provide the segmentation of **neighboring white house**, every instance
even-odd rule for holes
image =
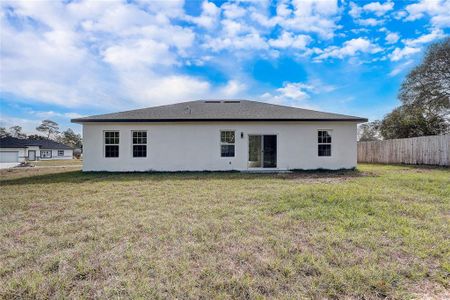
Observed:
[[[0,163],[17,163],[26,161],[45,160],[68,159],[73,159],[73,148],[63,144],[50,140],[40,140],[20,139],[11,137],[0,138]]]
[[[357,123],[366,122],[368,119],[338,114],[321,112],[246,100],[201,100],[116,113],[79,118],[71,121],[83,124],[83,171],[219,171],[236,170],[240,171],[259,170],[325,169],[346,169],[355,168],[357,161],[356,145],[357,139]]]

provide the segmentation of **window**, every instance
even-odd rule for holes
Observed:
[[[64,150],[58,150],[58,156],[64,156]]]
[[[145,131],[134,131],[133,130],[132,135],[133,156],[134,157],[147,157],[147,132]]]
[[[221,157],[234,157],[235,155],[235,132],[233,131],[222,131],[220,132],[221,144]]]
[[[319,130],[318,133],[318,156],[331,156],[331,145],[332,141],[331,132],[330,130]]]
[[[109,158],[114,157],[119,157],[119,132],[117,131],[105,131],[104,134],[105,153],[105,157]]]
[[[52,151],[50,150],[41,150],[40,153],[40,157],[43,158],[51,158],[52,156]]]

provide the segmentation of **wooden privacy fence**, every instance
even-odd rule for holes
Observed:
[[[358,142],[357,149],[357,154],[358,162],[378,163],[411,164],[437,165],[444,166],[450,166],[450,134],[445,135],[429,136],[400,139],[396,139],[380,141]]]

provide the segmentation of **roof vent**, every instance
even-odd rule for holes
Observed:
[[[221,103],[221,101],[213,100],[206,100],[208,101],[204,101],[204,103]]]
[[[240,101],[236,100],[226,100],[228,101],[224,101],[224,103],[240,103]]]

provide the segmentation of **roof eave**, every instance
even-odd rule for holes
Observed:
[[[19,149],[26,148],[26,146],[22,146],[6,145],[0,145],[0,149]]]
[[[328,119],[309,118],[299,119],[282,118],[276,119],[265,118],[257,119],[241,119],[237,118],[209,119],[97,119],[82,118],[78,119],[71,119],[71,122],[80,124],[87,123],[140,123],[144,122],[148,123],[165,122],[232,122],[297,122],[354,122],[361,123],[368,122],[368,119],[364,118],[350,118]]]

